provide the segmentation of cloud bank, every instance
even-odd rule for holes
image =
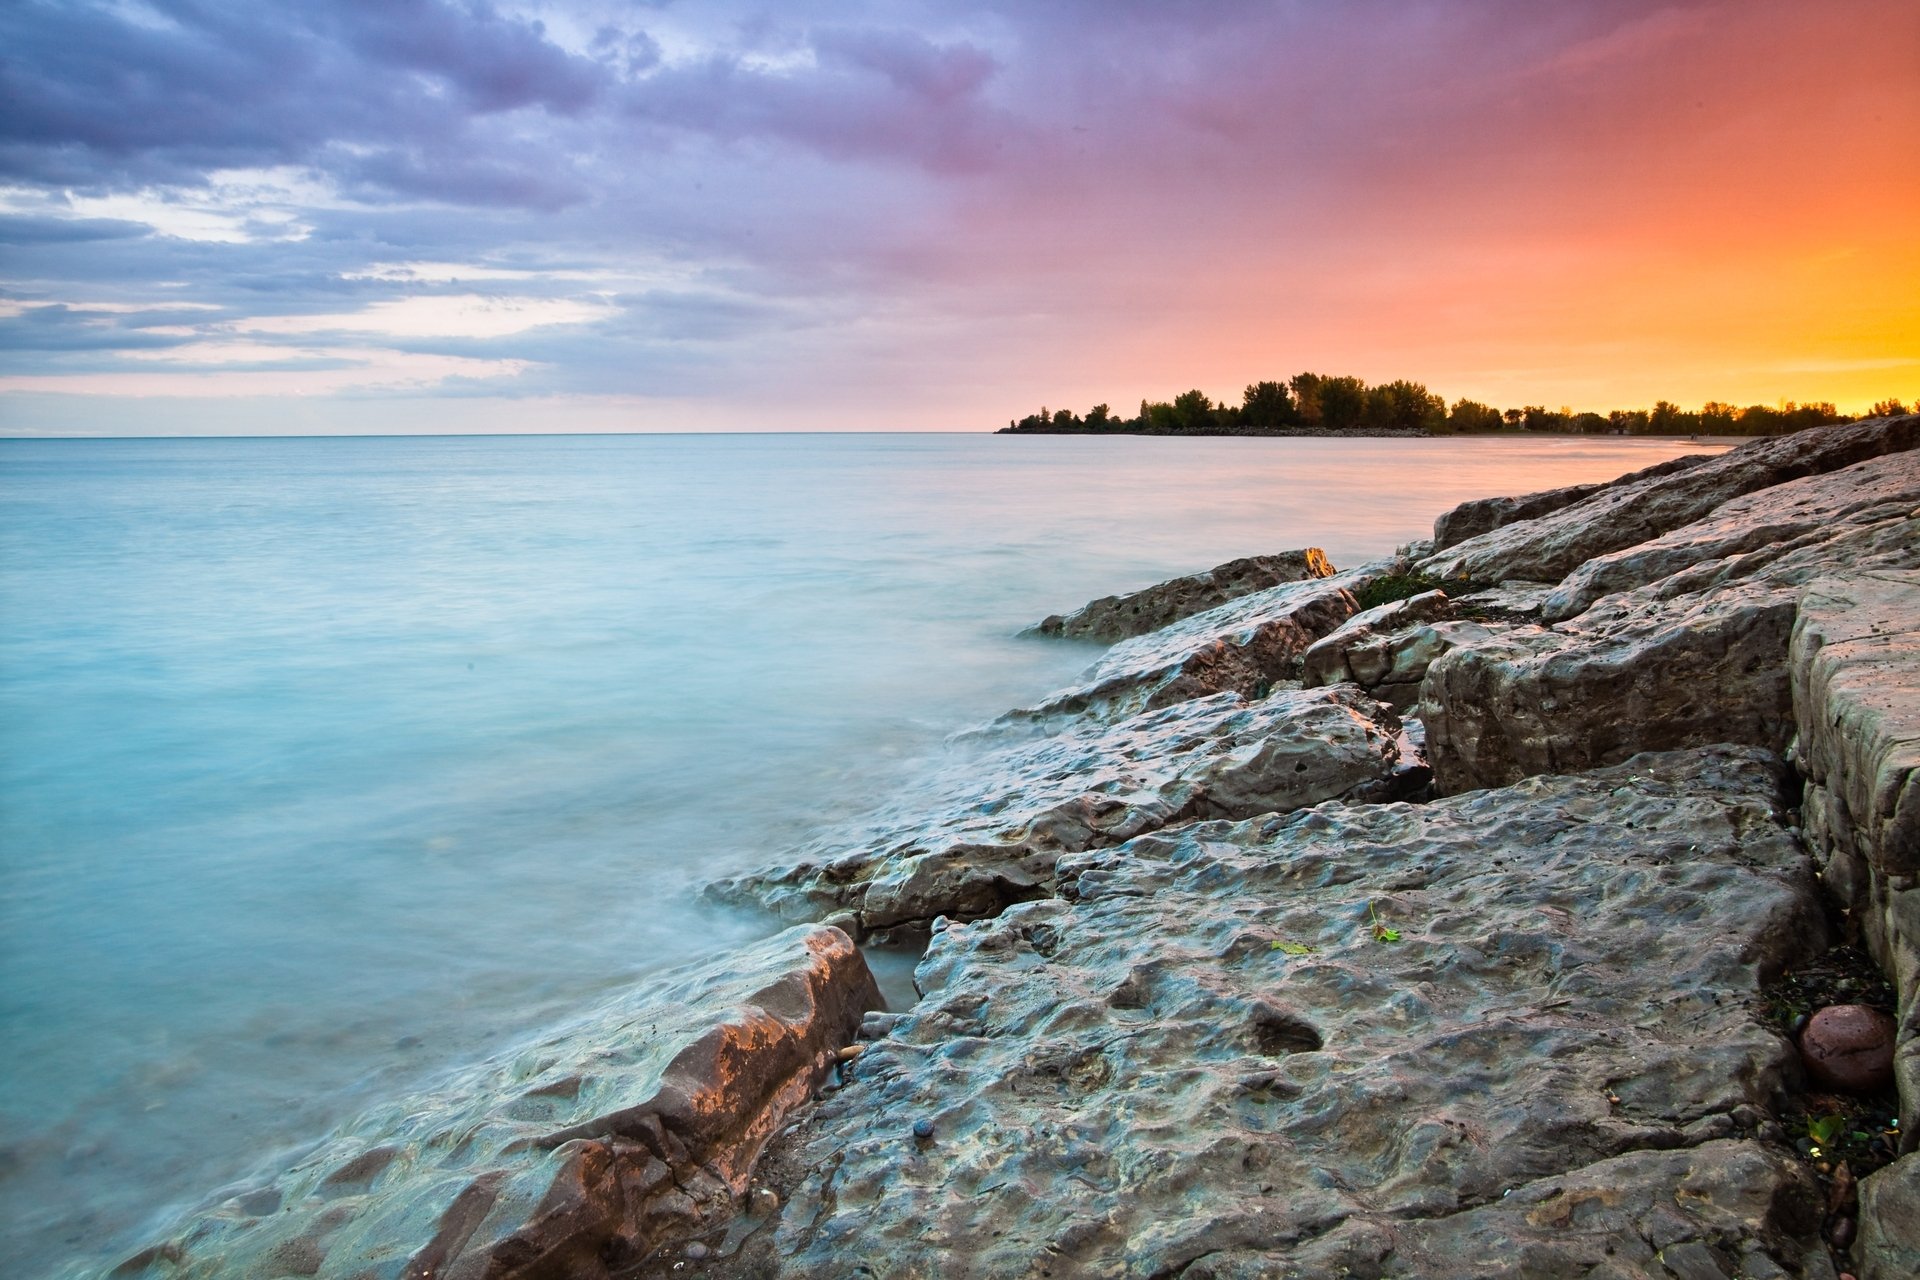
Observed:
[[[320,430],[525,425],[625,429],[830,427],[983,429],[1036,405],[1157,398],[1196,384],[1216,394],[1304,368],[1423,379],[1440,391],[1508,402],[1635,404],[1659,397],[1864,400],[1920,390],[1920,258],[1909,227],[1920,180],[1920,11],[1899,0],[1524,3],[1514,0],[1216,3],[818,4],[295,0],[271,6],[215,0],[26,0],[0,13],[0,431],[194,430],[207,402],[304,397]]]

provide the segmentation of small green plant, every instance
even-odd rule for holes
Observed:
[[[1374,905],[1370,900],[1368,907],[1373,937],[1377,942],[1388,943],[1398,943],[1402,936],[1399,930],[1390,927],[1380,918]]]
[[[1270,950],[1277,951],[1290,956],[1298,956],[1310,954],[1315,950],[1309,945],[1297,942],[1275,939],[1270,944]]]
[[[1823,1148],[1833,1145],[1848,1129],[1848,1119],[1844,1114],[1836,1113],[1807,1118],[1807,1135],[1816,1148]]]
[[[1403,575],[1386,575],[1372,580],[1355,593],[1357,602],[1362,610],[1443,588],[1449,584],[1439,578],[1415,572]]]

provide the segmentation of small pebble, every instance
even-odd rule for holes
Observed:
[[[688,1245],[686,1252],[687,1259],[694,1261],[702,1261],[710,1257],[711,1249],[705,1244],[697,1241]]]
[[[750,1207],[754,1213],[767,1214],[776,1211],[780,1205],[780,1196],[769,1187],[758,1187],[753,1190],[750,1197]]]
[[[1850,1217],[1841,1217],[1834,1222],[1829,1232],[1829,1238],[1836,1249],[1847,1250],[1855,1238],[1856,1230],[1855,1220]]]
[[[912,1132],[915,1139],[921,1142],[928,1142],[932,1140],[935,1134],[935,1126],[932,1120],[927,1118],[922,1118],[915,1121],[912,1127]]]
[[[834,1060],[841,1063],[849,1062],[858,1057],[865,1051],[866,1046],[862,1044],[850,1044],[836,1051]]]

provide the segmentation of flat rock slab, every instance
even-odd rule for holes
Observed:
[[[730,1243],[716,1273],[739,1276],[1311,1276],[1664,1275],[1830,1275],[1816,1235],[1821,1201],[1792,1161],[1747,1137],[1796,1069],[1792,1048],[1753,1012],[1760,981],[1822,949],[1827,933],[1807,858],[1777,812],[1780,765],[1763,752],[1727,748],[1649,756],[1586,776],[1544,778],[1425,805],[1326,806],[1263,821],[1200,823],[1062,860],[1061,898],[1018,905],[996,919],[938,931],[916,977],[926,996],[846,1070],[847,1082],[770,1149],[762,1171],[785,1190],[785,1207]]]
[[[1568,575],[1542,604],[1543,620],[1553,623],[1580,615],[1602,597],[1659,582],[1696,565],[1737,559],[1743,576],[1753,575],[1771,560],[1835,539],[1842,530],[1911,519],[1920,509],[1920,450],[1911,449],[1889,454],[1834,471],[1797,479],[1731,500],[1703,518],[1647,542],[1588,561]]]
[[[839,919],[858,934],[942,915],[970,919],[994,914],[1009,904],[1052,891],[1055,864],[1064,853],[1117,843],[1177,822],[1288,811],[1342,796],[1385,798],[1399,780],[1415,786],[1425,777],[1404,774],[1397,739],[1401,726],[1390,710],[1353,687],[1307,691],[1281,691],[1252,702],[1232,692],[1196,698],[1109,725],[1097,722],[967,759],[865,824],[799,851],[790,866],[717,883],[709,891],[723,901],[764,907],[791,919]]]
[[[1723,504],[1741,496],[1806,476],[1834,471],[1871,458],[1920,447],[1920,414],[1817,429],[1751,442],[1712,459],[1675,472],[1619,482],[1546,515],[1505,525],[1422,559],[1419,571],[1438,578],[1469,577],[1478,580],[1522,579],[1557,583],[1589,560],[1647,542],[1705,517]]]
[[[177,1233],[117,1269],[115,1276],[265,1278],[306,1275],[511,1280],[564,1276],[592,1280],[728,1217],[763,1146],[830,1071],[837,1048],[851,1040],[864,1012],[882,1006],[872,977],[852,940],[836,929],[804,927],[637,988],[586,1019],[506,1057],[471,1069],[433,1092],[393,1101],[361,1117],[286,1172],[266,1178],[186,1221]]]
[[[1251,697],[1299,676],[1301,654],[1360,610],[1353,592],[1391,570],[1391,562],[1380,562],[1320,579],[1281,585],[1250,594],[1114,646],[1075,685],[1049,696],[1036,706],[1010,712],[995,723],[999,730],[1023,727],[1046,732],[1090,720],[1112,723],[1136,714],[1213,693],[1232,692]]]
[[[1711,460],[1713,454],[1695,454],[1681,456],[1611,481],[1571,486],[1519,496],[1499,496],[1468,501],[1435,519],[1431,551],[1440,551],[1507,525],[1551,514],[1608,488],[1676,473]]]
[[[1320,548],[1308,548],[1272,555],[1236,559],[1201,573],[1177,578],[1125,595],[1102,597],[1067,615],[1049,616],[1030,630],[1037,634],[1111,643],[1150,632],[1238,597],[1276,585],[1328,577],[1335,571]]]

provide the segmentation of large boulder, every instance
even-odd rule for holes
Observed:
[[[1481,642],[1458,644],[1431,663],[1421,687],[1418,715],[1427,726],[1436,785],[1444,791],[1501,785],[1532,773],[1578,770],[1617,762],[1638,752],[1737,740],[1783,750],[1794,731],[1786,653],[1803,591],[1816,578],[1920,567],[1920,453],[1908,450],[1730,501],[1698,523],[1584,566],[1555,589],[1543,611],[1556,625],[1512,627]],[[1611,584],[1628,588],[1593,598],[1590,592]]]
[[[1252,702],[1232,692],[1193,699],[1112,724],[1086,723],[1058,735],[967,757],[857,828],[831,834],[775,870],[718,882],[708,891],[723,901],[760,906],[790,919],[831,919],[859,934],[943,915],[967,919],[993,915],[1009,904],[1051,892],[1059,857],[1186,821],[1288,811],[1342,796],[1385,798],[1401,778],[1411,787],[1426,777],[1401,757],[1398,722],[1388,708],[1350,687],[1310,691],[1282,691]]]
[[[1655,603],[1578,634],[1521,625],[1472,644],[1453,647],[1432,661],[1421,686],[1417,714],[1426,726],[1435,786],[1444,793],[1508,784],[1537,773],[1578,771],[1619,762],[1641,752],[1732,740],[1783,749],[1791,732],[1789,688],[1783,659],[1796,608],[1793,592],[1726,592],[1673,605]]]
[[[781,1213],[723,1242],[718,1274],[753,1277],[876,1275],[1003,1277],[1354,1275],[1445,1277],[1662,1274],[1830,1275],[1818,1236],[1821,1195],[1796,1161],[1753,1140],[1797,1072],[1792,1046],[1755,1015],[1759,983],[1824,946],[1826,928],[1808,859],[1780,814],[1781,766],[1761,751],[1722,748],[1647,757],[1585,776],[1543,778],[1423,805],[1324,805],[1289,816],[1196,824],[1062,859],[1059,898],[1016,905],[994,920],[940,928],[915,977],[926,996],[903,1018],[876,1020],[845,1084],[778,1141],[762,1170],[785,1195]]]
[[[1920,447],[1920,414],[1814,429],[1756,441],[1681,470],[1611,485],[1550,514],[1505,525],[1424,558],[1418,568],[1433,577],[1558,582],[1591,559],[1644,543],[1697,521],[1734,498],[1803,477],[1837,470],[1867,459]]]
[[[1308,548],[1271,555],[1236,559],[1205,572],[1169,580],[1131,594],[1098,598],[1070,614],[1049,616],[1030,630],[1038,634],[1110,643],[1149,632],[1239,597],[1277,585],[1328,577],[1335,571],[1320,548]]]
[[[172,1237],[129,1260],[115,1275],[163,1277],[400,1276],[471,1280],[534,1280],[606,1277],[729,1218],[766,1143],[820,1084],[868,1011],[882,1006],[872,975],[852,941],[837,929],[797,928],[723,958],[641,985],[596,1013],[521,1050],[461,1073],[434,1091],[384,1104],[344,1129],[286,1171],[236,1192],[186,1221]]]

